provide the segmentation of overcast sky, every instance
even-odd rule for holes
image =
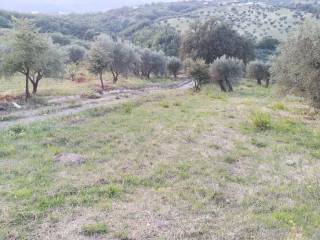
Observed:
[[[139,4],[156,2],[163,1],[170,1],[168,0],[0,0],[0,9],[10,10],[24,12],[42,12],[46,13],[71,12],[82,12],[103,11],[124,6],[133,6]]]

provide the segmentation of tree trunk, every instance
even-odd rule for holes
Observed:
[[[103,76],[103,74],[101,73],[99,73],[99,77],[101,85],[102,90],[104,90]]]
[[[257,80],[258,85],[260,85],[261,87],[262,83],[260,78],[259,77]]]
[[[233,88],[231,82],[227,79],[226,78],[227,87],[228,85],[229,92],[233,92]]]
[[[266,87],[268,88],[269,87],[270,79],[268,77],[266,80]]]
[[[200,86],[200,82],[197,80],[194,81],[195,85],[195,92],[199,92],[201,90]]]
[[[42,74],[41,73],[35,74],[32,79],[30,76],[29,79],[32,84],[33,90],[33,94],[36,94],[37,93],[38,85],[40,81],[42,78]]]
[[[221,91],[226,92],[227,92],[227,91],[223,83],[223,81],[220,81],[218,82],[221,89]]]
[[[117,83],[118,79],[118,73],[112,69],[111,70],[113,77],[113,84]]]
[[[33,94],[36,94],[37,92],[38,86],[38,82],[33,82],[35,83],[31,82],[33,87]]]
[[[25,75],[26,79],[25,80],[25,100],[27,101],[30,96],[29,87],[29,78],[30,78],[29,74],[29,70],[27,70],[27,73]]]

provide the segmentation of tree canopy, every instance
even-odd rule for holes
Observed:
[[[236,57],[240,59],[245,63],[249,62],[250,60],[254,59],[254,45],[250,40],[245,38],[241,36],[228,25],[214,18],[213,18],[203,23],[197,21],[193,23],[188,31],[183,35],[182,42],[182,56],[185,58],[190,57],[194,59],[199,58],[203,58],[208,65],[218,58],[224,55],[228,57]]]

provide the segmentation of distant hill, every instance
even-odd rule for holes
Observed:
[[[308,8],[299,6],[292,0],[281,1],[267,0],[261,2],[222,0],[215,1],[186,1],[166,3],[149,4],[141,5],[137,7],[125,7],[98,13],[74,14],[63,15],[27,14],[4,11],[0,11],[0,28],[10,28],[12,25],[12,16],[30,18],[44,32],[58,32],[83,41],[90,40],[96,35],[100,33],[106,33],[112,36],[117,36],[137,42],[144,42],[154,34],[156,34],[158,28],[168,27],[173,28],[180,32],[185,31],[191,22],[198,20],[203,21],[214,16],[230,24],[243,35],[247,35],[256,39],[260,39],[266,36],[271,36],[280,39],[285,39],[288,33],[294,29],[306,19],[317,17],[317,5],[311,3],[312,11]],[[145,0],[127,1],[133,3],[143,2]],[[73,1],[67,0],[65,5]],[[108,1],[110,4],[115,1]],[[126,1],[118,1],[124,3]]]

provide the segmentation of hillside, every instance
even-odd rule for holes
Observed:
[[[215,1],[213,2],[191,1],[189,2],[163,3],[142,5],[138,7],[127,7],[111,10],[104,13],[88,14],[54,15],[38,15],[22,14],[3,11],[0,12],[0,27],[7,28],[12,26],[12,15],[19,18],[24,17],[31,18],[42,31],[49,32],[60,32],[65,35],[70,35],[83,40],[89,40],[99,33],[104,32],[114,36],[120,36],[127,39],[134,40],[136,36],[148,29],[154,29],[163,26],[171,26],[182,32],[186,30],[191,22],[197,19],[204,20],[212,17],[216,17],[231,24],[237,30],[242,34],[248,35],[254,38],[259,39],[265,36],[270,36],[281,39],[285,38],[290,30],[294,29],[306,19],[314,17],[314,14],[296,8],[294,4],[287,3],[287,7],[279,4],[255,2],[237,2]]]

